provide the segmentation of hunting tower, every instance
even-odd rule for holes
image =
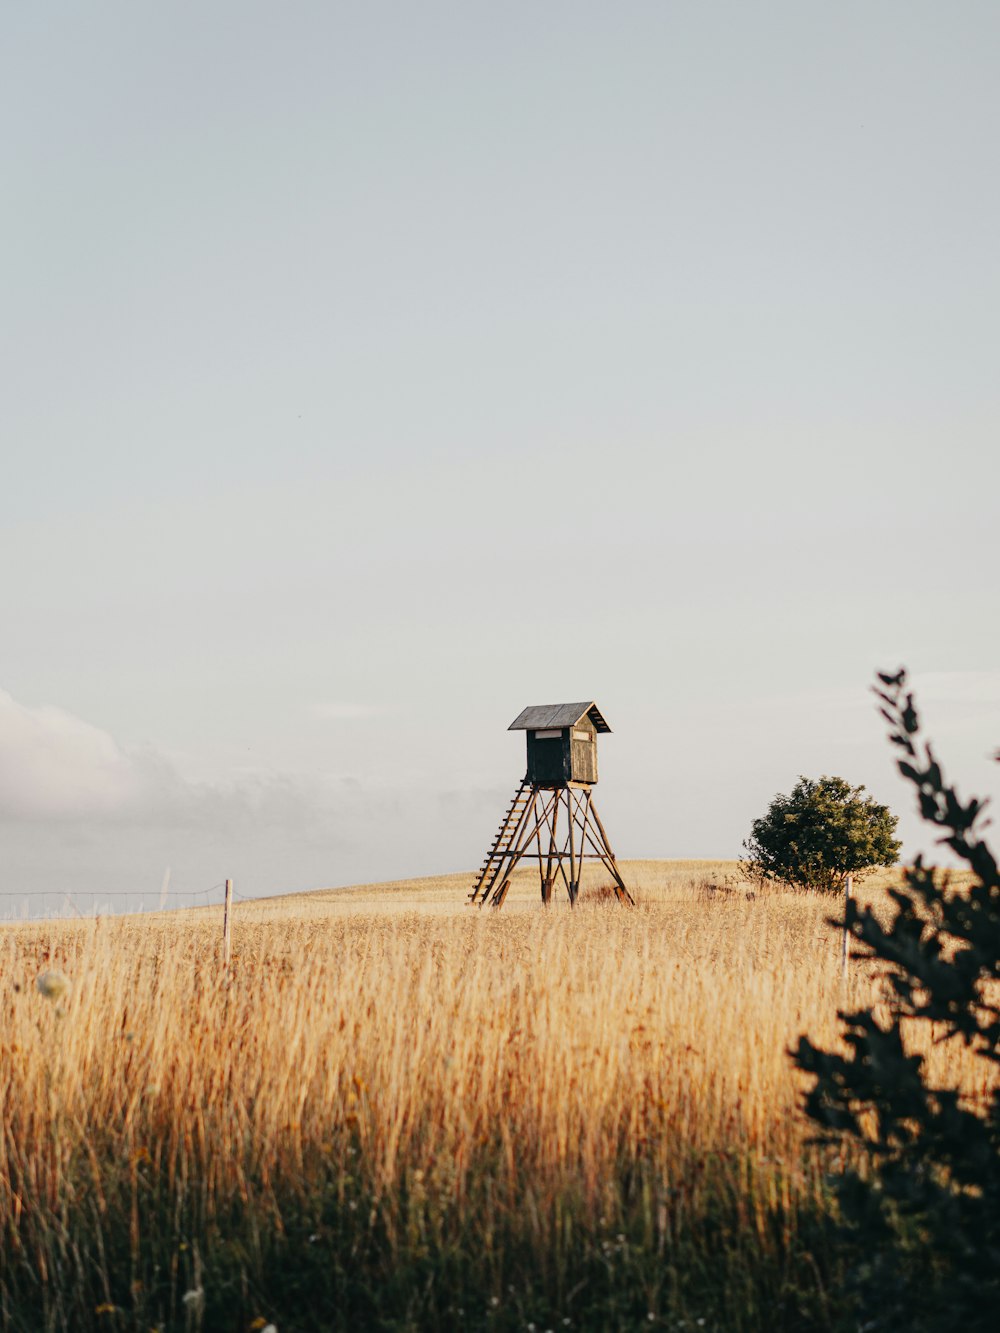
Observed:
[[[571,905],[577,901],[584,859],[601,860],[612,879],[618,901],[635,905],[620,873],[606,833],[594,805],[591,787],[597,782],[597,735],[612,731],[594,701],[528,707],[507,728],[527,732],[527,772],[507,810],[469,896],[469,902],[501,907],[508,891],[512,873],[522,860],[538,860],[542,902],[549,904],[557,875],[563,879]]]

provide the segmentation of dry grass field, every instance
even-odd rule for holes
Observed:
[[[211,1330],[368,1328],[515,1329],[776,1329],[841,1327],[839,1276],[830,1248],[827,1176],[839,1163],[812,1146],[788,1049],[800,1032],[832,1044],[838,1006],[877,994],[880,981],[862,964],[842,984],[838,936],[824,921],[835,905],[800,892],[756,892],[739,882],[734,862],[625,862],[636,909],[605,902],[595,879],[575,910],[536,903],[537,880],[519,879],[500,914],[465,906],[468,875],[320,892],[237,906],[230,969],[223,970],[218,911],[8,927],[1,940],[0,1318],[8,1329]],[[950,1044],[925,1051],[937,1075],[972,1079],[962,1049]],[[55,968],[72,981],[69,996],[45,998],[35,980]],[[861,890],[878,901],[889,875]]]

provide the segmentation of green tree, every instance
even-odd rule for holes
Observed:
[[[836,1186],[854,1258],[853,1277],[864,1328],[922,1330],[995,1330],[1000,1306],[1000,871],[981,833],[983,801],[963,801],[946,781],[929,745],[918,743],[919,719],[902,672],[879,675],[878,693],[904,777],[916,788],[921,816],[944,834],[940,839],[972,873],[972,883],[958,886],[918,857],[903,886],[889,892],[895,910],[890,918],[848,901],[844,923],[861,946],[859,956],[882,965],[888,1003],[841,1014],[842,1046],[826,1052],[802,1037],[794,1054],[797,1065],[815,1080],[805,1100],[809,1115],[855,1164],[838,1177]],[[930,1086],[922,1057],[912,1052],[922,1030],[935,1040],[964,1042],[982,1070],[966,1088]]]
[[[825,776],[816,781],[801,776],[790,795],[776,794],[764,816],[754,821],[750,838],[743,844],[746,855],[742,864],[753,878],[791,883],[807,888],[833,892],[841,889],[847,875],[859,876],[875,868],[895,864],[901,845],[893,836],[899,818],[867,794],[864,785],[853,787],[842,778]]]

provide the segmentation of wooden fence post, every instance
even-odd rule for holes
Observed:
[[[230,961],[231,945],[231,917],[233,884],[232,880],[227,878],[225,884],[224,916],[223,931],[223,942],[224,966],[228,967]]]
[[[850,956],[850,935],[846,921],[848,906],[852,898],[852,876],[848,874],[845,880],[845,898],[844,902],[845,922],[842,943],[842,977],[846,982],[848,964]]]

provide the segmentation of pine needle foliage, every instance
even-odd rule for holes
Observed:
[[[902,671],[879,675],[877,693],[902,775],[916,788],[921,816],[942,833],[940,839],[972,873],[972,882],[959,886],[918,857],[903,886],[888,891],[894,907],[891,917],[848,901],[845,922],[863,957],[876,962],[884,973],[885,1000],[842,1014],[842,1050],[823,1050],[802,1036],[794,1053],[796,1065],[815,1079],[806,1099],[806,1112],[823,1129],[826,1141],[850,1148],[860,1163],[840,1176],[837,1187],[848,1243],[856,1246],[852,1277],[866,1329],[973,1330],[995,1329],[1000,1291],[1000,961],[1000,872],[983,835],[983,801],[962,799],[945,777],[930,745],[921,741],[918,714]],[[972,1087],[934,1083],[913,1041],[922,1032],[937,1044],[963,1044],[981,1070]]]

